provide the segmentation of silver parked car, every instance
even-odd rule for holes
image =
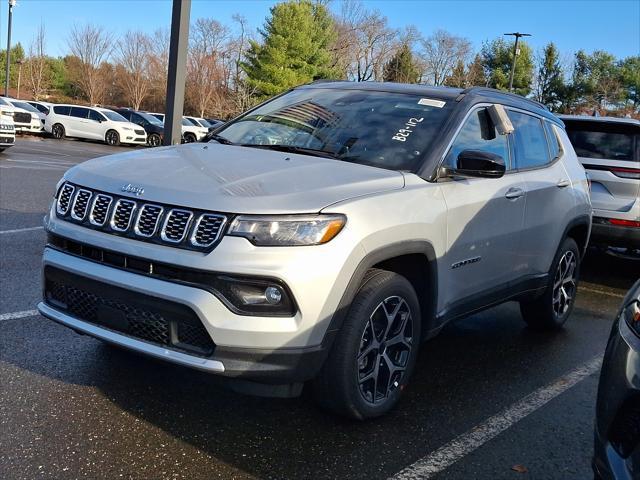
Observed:
[[[580,160],[587,171],[591,182],[591,197],[594,210],[593,219],[592,244],[640,249],[640,121],[626,118],[575,116],[561,116],[568,135]]]
[[[560,329],[570,315],[576,298],[581,258],[590,236],[591,214],[587,179],[560,121],[538,103],[485,88],[458,89],[392,84],[335,82],[311,84],[291,90],[233,120],[210,135],[210,141],[150,151],[120,154],[87,161],[69,170],[59,184],[45,225],[50,238],[44,252],[44,300],[37,306],[43,315],[75,330],[148,355],[229,378],[235,388],[259,394],[297,395],[307,382],[320,404],[334,412],[361,419],[382,415],[395,405],[408,382],[422,341],[435,336],[446,323],[508,300],[519,300],[524,320],[533,328]]]

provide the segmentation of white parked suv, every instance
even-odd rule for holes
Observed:
[[[209,132],[208,128],[198,125],[196,125],[186,117],[182,117],[181,125],[181,129],[182,137],[185,143],[190,143],[203,140]],[[150,114],[153,115],[164,123],[164,119],[165,115],[160,113],[154,113]]]
[[[5,97],[5,100],[15,107],[19,108],[30,113],[31,115],[31,126],[30,131],[33,133],[39,133],[44,132],[45,114],[41,112],[29,103],[25,101]]]
[[[591,238],[591,244],[640,250],[640,120],[624,118],[577,116],[561,116],[572,144],[591,181],[591,198],[593,206],[593,230]]]
[[[55,138],[60,139],[67,137],[72,137],[103,141],[109,145],[115,146],[121,144],[145,145],[147,140],[146,132],[142,127],[128,121],[121,115],[108,109],[99,107],[89,107],[59,104],[53,105],[45,119],[45,130]]]
[[[38,133],[42,132],[42,124],[38,115],[38,114],[13,105],[8,98],[0,97],[0,111],[2,115],[9,116],[13,119],[15,127],[15,131],[20,132],[29,132]]]
[[[2,152],[15,144],[15,128],[13,120],[11,116],[4,115],[0,115],[0,152]]]
[[[590,234],[591,210],[587,178],[559,120],[540,104],[486,88],[458,89],[392,84],[335,82],[313,84],[293,89],[226,124],[206,142],[92,159],[70,169],[59,183],[46,222],[49,242],[44,252],[44,300],[37,306],[43,315],[80,332],[147,355],[228,378],[230,386],[256,394],[297,395],[307,383],[320,404],[340,414],[361,419],[381,415],[396,404],[415,367],[418,348],[449,322],[508,300],[520,301],[523,318],[533,328],[559,329],[574,307],[581,259]]]

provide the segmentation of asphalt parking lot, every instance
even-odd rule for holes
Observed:
[[[40,257],[46,239],[41,224],[57,182],[66,169],[89,158],[131,149],[84,142],[19,137],[15,146],[0,155],[0,477],[9,479],[56,478],[143,478],[147,479],[290,478],[589,479],[597,374],[613,318],[624,293],[640,274],[640,262],[591,251],[585,260],[576,308],[566,328],[557,334],[539,333],[526,329],[515,303],[506,304],[448,326],[439,337],[423,345],[415,377],[398,409],[383,418],[365,423],[342,420],[319,411],[307,397],[285,400],[248,397],[223,389],[211,376],[111,348],[92,338],[78,335],[34,313],[40,294]]]

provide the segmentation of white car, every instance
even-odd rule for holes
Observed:
[[[16,132],[35,132],[37,133],[42,131],[42,125],[38,116],[35,114],[22,108],[17,107],[11,104],[8,99],[4,97],[0,97],[0,110],[2,114],[9,116],[13,119]]]
[[[184,143],[190,143],[202,140],[208,133],[210,129],[200,126],[194,125],[194,123],[188,119],[190,117],[182,117],[182,135]],[[164,114],[158,113],[152,113],[153,116],[164,122]]]
[[[38,110],[45,115],[48,114],[50,109],[54,104],[50,102],[37,101],[31,100],[26,101],[26,102],[34,107]]]
[[[6,149],[14,145],[15,141],[15,128],[13,120],[11,116],[5,115],[0,115],[0,152],[2,152]]]
[[[45,130],[55,138],[60,139],[67,137],[72,137],[103,141],[109,145],[116,146],[120,144],[146,145],[147,140],[146,131],[140,126],[130,122],[119,114],[108,109],[99,107],[88,107],[73,105],[53,105],[45,119]]]
[[[5,98],[5,100],[12,104],[15,107],[20,108],[27,111],[31,113],[32,119],[31,131],[43,132],[46,114],[42,112],[36,108],[28,102],[11,98]],[[35,127],[33,120],[34,120],[33,115],[36,115],[39,121],[38,129],[33,128]]]

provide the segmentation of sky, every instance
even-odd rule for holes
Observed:
[[[388,18],[390,26],[400,28],[413,24],[425,37],[439,28],[470,39],[477,50],[484,41],[501,35],[506,32],[519,31],[533,34],[528,40],[536,51],[552,40],[566,58],[571,58],[574,52],[580,49],[590,52],[604,49],[619,58],[640,54],[640,0],[463,0],[411,0],[364,1],[367,8],[378,10]],[[12,43],[21,42],[26,51],[40,22],[45,24],[48,55],[61,56],[67,52],[66,40],[71,25],[97,23],[118,36],[130,29],[151,32],[160,27],[169,27],[171,16],[171,0],[17,0],[13,18]],[[266,0],[192,0],[191,19],[210,17],[230,26],[232,14],[237,13],[245,17],[253,31],[262,26],[274,1]],[[6,48],[8,0],[0,0],[0,44],[2,49]],[[340,0],[333,0],[329,7],[339,12]]]

